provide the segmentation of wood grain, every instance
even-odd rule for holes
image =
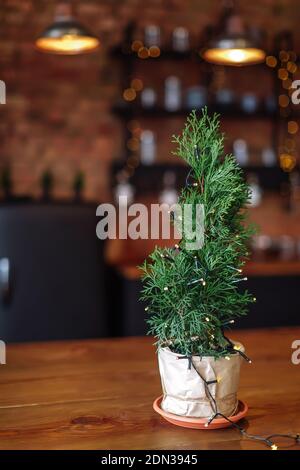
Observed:
[[[235,429],[210,431],[185,430],[168,424],[152,411],[152,402],[161,392],[155,352],[150,338],[128,338],[120,339],[75,341],[10,345],[7,352],[7,365],[0,366],[0,449],[265,449],[263,445],[243,439]],[[292,341],[300,338],[300,328],[235,332],[231,337],[242,341],[253,361],[251,365],[244,363],[242,373],[239,396],[248,403],[250,410],[244,425],[251,433],[264,434],[294,432],[300,431],[300,367],[291,363]],[[290,449],[300,449],[298,445],[289,445]]]

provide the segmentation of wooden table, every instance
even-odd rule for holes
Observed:
[[[150,338],[127,338],[123,339],[95,340],[10,345],[7,352],[7,365],[0,366],[0,449],[7,449],[265,449],[264,445],[246,440],[234,429],[197,431],[187,430],[170,425],[152,410],[152,402],[161,392],[154,349]],[[230,337],[239,339],[247,346],[247,352],[254,362],[250,365],[244,362],[239,396],[249,404],[249,414],[244,424],[249,432],[261,434],[295,432],[300,431],[300,367],[291,363],[291,342],[300,338],[300,328],[237,332]],[[300,449],[299,445],[292,444],[291,449]]]

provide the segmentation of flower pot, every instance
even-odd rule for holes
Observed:
[[[239,383],[241,356],[237,353],[228,354],[228,356],[216,359],[211,356],[192,356],[190,361],[187,356],[174,353],[168,348],[161,348],[158,352],[159,367],[163,392],[163,399],[160,407],[165,411],[181,416],[204,418],[212,417],[216,411],[228,417],[234,415],[238,406],[238,401],[237,394]],[[239,347],[240,351],[244,352],[244,347],[239,343],[233,343]]]

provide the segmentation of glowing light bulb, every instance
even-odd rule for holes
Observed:
[[[205,319],[208,323],[210,320],[207,316]]]
[[[266,55],[264,51],[260,49],[253,47],[241,48],[237,47],[233,48],[219,48],[217,47],[208,49],[204,52],[203,57],[209,62],[226,65],[235,65],[252,64],[262,62],[265,60]]]
[[[278,449],[277,445],[273,444],[271,447],[272,450],[277,450]]]
[[[225,356],[225,359],[229,361],[230,359],[230,357],[229,356]]]
[[[164,287],[164,291],[168,291],[168,287]]]
[[[246,55],[244,51],[237,49],[235,49],[228,52],[228,57],[231,61],[236,62],[243,62],[245,59]]]
[[[239,350],[241,349],[241,346],[239,345],[234,345],[233,349],[238,351]]]
[[[145,307],[145,309],[143,310],[148,311],[149,309],[149,307]]]

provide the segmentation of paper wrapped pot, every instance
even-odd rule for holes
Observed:
[[[238,405],[237,393],[239,384],[240,368],[242,358],[239,353],[229,354],[230,360],[223,358],[216,359],[211,356],[192,356],[193,366],[189,367],[189,361],[187,357],[174,353],[168,348],[161,348],[158,352],[159,369],[160,373],[163,392],[163,399],[161,405],[163,410],[177,415],[190,417],[209,418],[215,413],[206,394],[205,385],[203,381],[196,371],[195,368],[206,381],[218,381],[208,385],[210,391],[216,402],[218,411],[228,417],[234,414]],[[243,353],[245,348],[239,343],[234,343]]]

